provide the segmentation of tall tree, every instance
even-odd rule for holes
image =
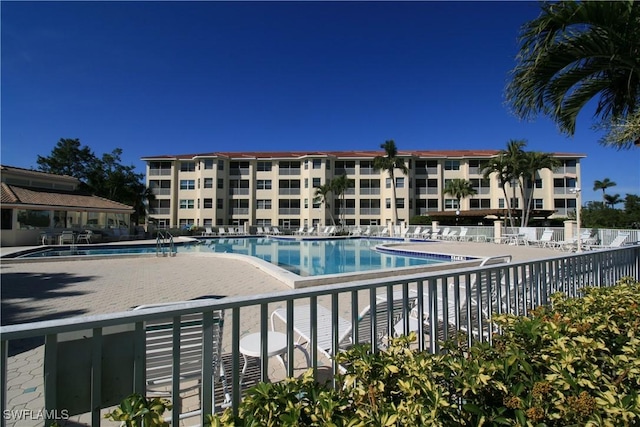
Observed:
[[[74,177],[78,179],[85,185],[87,184],[88,176],[96,167],[96,157],[87,145],[82,147],[79,139],[69,139],[61,138],[53,149],[50,156],[46,157],[38,155],[37,162],[40,171],[57,175],[65,175]]]
[[[548,169],[552,171],[561,165],[560,160],[547,153],[533,151],[524,153],[523,161],[521,162],[522,172],[521,192],[524,206],[522,221],[521,222],[522,226],[527,226],[529,222],[532,208],[533,195],[535,187],[535,183],[538,172],[543,169]]]
[[[606,194],[606,189],[617,185],[613,180],[612,182],[609,178],[605,178],[601,181],[599,180],[595,180],[594,182],[593,191],[602,190],[603,194],[603,198]]]
[[[460,205],[461,199],[477,194],[477,192],[469,181],[465,179],[456,178],[448,181],[445,185],[443,192],[445,195],[448,194],[455,198],[457,202],[458,209],[460,209],[461,203]]]
[[[500,186],[503,192],[504,197],[507,209],[507,215],[511,227],[515,226],[514,225],[509,197],[508,198],[506,187],[508,183],[511,183],[515,176],[511,166],[511,164],[503,152],[500,152],[497,156],[492,158],[487,162],[482,170],[484,180],[485,179],[489,179],[492,174],[496,174]]]
[[[314,203],[324,204],[325,208],[329,210],[331,220],[333,225],[336,225],[332,210],[331,211],[331,206],[329,202],[330,199],[330,195],[333,191],[331,180],[330,180],[325,184],[323,184],[317,187],[315,192]]]
[[[344,174],[331,181],[331,187],[333,192],[339,199],[340,203],[339,216],[342,217],[341,224],[342,228],[345,226],[344,215],[344,197],[346,190],[353,187],[354,183],[353,179],[350,179]]]
[[[402,174],[407,175],[409,171],[403,159],[398,156],[398,150],[394,140],[387,140],[380,146],[385,152],[385,156],[376,156],[373,160],[373,168],[377,171],[383,170],[388,172],[391,181],[392,191],[392,209],[393,207],[392,225],[395,225],[397,218],[396,194],[395,171],[396,169],[400,170]]]
[[[610,195],[605,193],[604,197],[605,203],[610,206],[608,207],[615,208],[615,204],[623,203],[623,199],[621,198],[619,194]]]
[[[506,98],[517,116],[527,119],[542,113],[556,122],[563,133],[574,135],[578,115],[592,99],[597,102],[593,118],[596,126],[607,131],[601,142],[620,148],[627,148],[639,143],[640,115],[638,111],[640,100],[640,2],[629,0],[616,1],[565,1],[541,3],[541,13],[537,18],[522,26],[520,36],[520,49],[516,64],[506,90]]]
[[[134,207],[135,211],[132,220],[138,224],[147,214],[147,208],[153,197],[152,192],[147,190],[144,181],[144,174],[135,172],[135,167],[123,165],[121,161],[122,149],[116,148],[110,153],[103,154],[101,158],[97,157],[87,145],[83,147],[78,139],[66,139],[62,138],[52,150],[50,157],[38,156],[37,162],[41,171],[55,174],[72,176],[81,181],[80,188],[94,195],[106,198]]]

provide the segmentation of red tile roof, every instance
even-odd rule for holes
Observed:
[[[0,199],[3,205],[15,205],[11,207],[43,207],[60,208],[81,210],[104,211],[133,212],[133,208],[127,205],[99,197],[71,192],[58,191],[49,189],[32,188],[28,188],[1,183],[0,192]]]
[[[270,158],[299,158],[325,156],[345,158],[371,158],[377,156],[385,156],[384,151],[282,151],[280,152],[214,152],[191,154],[165,155],[148,156],[142,157],[142,160],[148,161],[155,160],[188,160],[200,157],[223,157],[235,159]],[[470,158],[492,157],[498,154],[500,150],[399,150],[398,154],[401,156],[409,156],[439,158],[459,158],[463,157]],[[586,157],[586,154],[572,153],[551,153],[557,157],[566,157],[575,158]]]

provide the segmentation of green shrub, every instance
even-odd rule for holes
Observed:
[[[503,332],[494,336],[493,345],[478,343],[467,349],[464,339],[444,343],[442,353],[434,355],[412,349],[415,335],[394,339],[387,350],[374,353],[366,346],[357,346],[336,356],[338,363],[346,367],[346,373],[337,377],[339,386],[334,390],[330,386],[314,382],[310,371],[300,378],[276,383],[261,383],[249,391],[239,407],[238,417],[234,418],[231,410],[210,419],[212,425],[263,426],[390,426],[421,425],[448,426],[508,425],[535,426],[613,426],[640,425],[640,283],[631,279],[624,279],[614,288],[586,289],[582,298],[570,299],[558,294],[552,297],[552,307],[539,307],[529,317],[497,316],[494,320]]]

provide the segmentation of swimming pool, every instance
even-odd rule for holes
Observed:
[[[266,238],[222,238],[201,240],[195,243],[175,245],[176,253],[229,253],[247,255],[261,259],[303,277],[393,269],[407,267],[425,266],[454,261],[463,261],[471,258],[439,254],[423,254],[406,251],[399,253],[376,247],[390,241],[379,239],[333,239],[311,240],[286,240]],[[19,258],[54,258],[66,256],[90,256],[94,257],[141,254],[156,254],[156,246],[132,246],[112,248],[86,248],[60,249],[54,248],[23,255]]]

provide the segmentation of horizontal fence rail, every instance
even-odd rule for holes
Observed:
[[[492,264],[480,267],[417,274],[323,286],[261,295],[195,301],[118,313],[4,326],[0,328],[2,414],[15,408],[7,408],[8,372],[10,345],[27,339],[45,338],[44,367],[45,409],[54,413],[65,411],[90,413],[91,425],[100,426],[102,408],[111,407],[132,392],[147,393],[148,326],[167,319],[172,330],[169,348],[173,357],[168,385],[174,406],[169,416],[173,425],[179,425],[181,419],[195,413],[199,424],[204,424],[204,416],[230,406],[237,412],[242,396],[242,361],[240,346],[246,316],[258,316],[260,343],[260,379],[267,380],[269,332],[276,330],[286,335],[286,349],[283,360],[293,361],[301,348],[316,378],[322,365],[330,370],[332,379],[342,368],[330,356],[353,343],[371,343],[374,352],[383,348],[388,337],[415,331],[418,338],[416,348],[437,353],[441,341],[462,333],[469,345],[476,341],[491,341],[496,330],[491,320],[498,314],[507,313],[522,315],[541,305],[549,304],[551,295],[560,291],[571,297],[580,296],[580,289],[592,286],[611,286],[624,276],[638,277],[640,266],[640,246],[635,245],[616,249],[570,254],[535,261]],[[195,411],[181,406],[180,387],[186,361],[181,342],[181,328],[187,319],[191,322],[194,315],[199,318],[202,335],[197,362],[203,367],[196,377],[202,405]],[[211,332],[223,323],[229,338],[223,347],[232,356],[217,376],[216,354],[220,343]],[[70,400],[69,390],[74,387],[87,392]],[[294,363],[287,363],[285,373],[294,376]],[[221,386],[224,390],[222,402],[213,397]],[[70,402],[77,406],[69,409]]]

